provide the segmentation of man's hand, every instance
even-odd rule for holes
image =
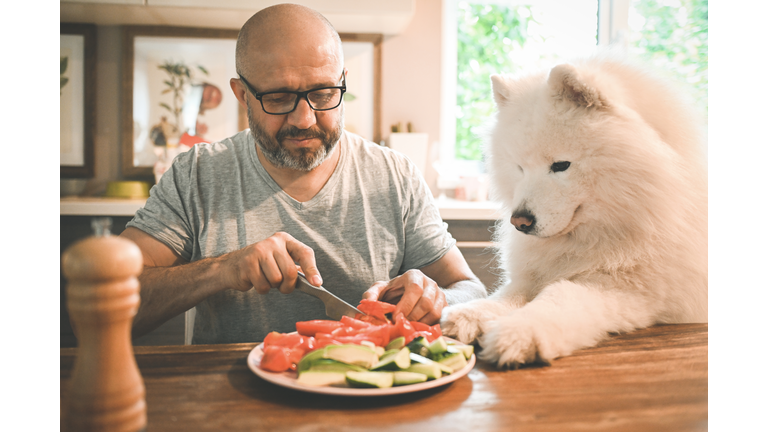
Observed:
[[[440,321],[442,310],[447,304],[443,291],[438,287],[437,283],[419,270],[413,269],[387,282],[378,281],[363,294],[364,299],[384,301],[398,304],[393,316],[402,312],[407,319],[413,321],[419,321],[431,325]]]
[[[285,232],[279,232],[266,239],[220,257],[223,261],[225,268],[226,285],[234,289],[246,291],[253,287],[259,294],[265,294],[273,288],[278,288],[281,293],[286,294],[292,292],[296,284],[298,270],[295,261],[304,273],[309,281],[316,286],[322,285],[322,280],[316,265],[314,251]]]

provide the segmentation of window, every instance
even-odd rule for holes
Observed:
[[[591,54],[597,46],[618,45],[634,56],[644,59],[665,70],[672,70],[677,77],[691,86],[701,104],[707,105],[707,77],[708,31],[707,0],[571,0],[567,1],[537,0],[443,0],[443,90],[441,124],[441,142],[439,168],[440,177],[463,175],[470,176],[483,173],[482,146],[485,127],[494,110],[489,77],[492,73],[515,73],[529,69],[550,68],[560,61]]]

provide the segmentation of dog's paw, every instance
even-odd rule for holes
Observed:
[[[479,338],[479,343],[482,349],[478,357],[484,361],[496,364],[500,367],[507,367],[516,368],[522,365],[536,362],[548,364],[552,357],[540,349],[542,334],[536,330],[532,323],[513,315],[489,322],[486,326],[486,332]]]
[[[487,313],[483,309],[482,304],[477,302],[470,302],[447,307],[442,311],[441,326],[443,334],[454,338],[465,344],[470,344],[474,342],[482,332],[482,323],[487,320]]]

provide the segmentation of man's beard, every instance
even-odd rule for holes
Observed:
[[[307,129],[300,129],[293,126],[284,126],[274,137],[268,134],[253,118],[250,103],[248,103],[248,120],[251,132],[259,148],[266,159],[274,166],[280,168],[288,168],[301,171],[310,171],[317,167],[331,155],[342,134],[343,128],[343,105],[339,107],[341,111],[337,127],[330,134],[315,125]],[[281,143],[286,138],[319,138],[323,144],[317,149],[301,148],[297,149],[295,154],[285,148]]]

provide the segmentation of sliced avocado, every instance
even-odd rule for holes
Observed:
[[[467,362],[465,357],[463,353],[459,351],[452,353],[444,353],[436,363],[441,364],[451,368],[454,372],[466,366]]]
[[[419,383],[424,382],[428,379],[427,375],[421,373],[401,371],[396,371],[392,373],[394,378],[393,385],[395,386],[415,384]]]
[[[392,372],[355,372],[351,371],[346,373],[346,383],[352,387],[373,388],[385,388],[392,387],[394,380],[394,376]]]
[[[422,374],[426,376],[430,380],[434,379],[438,379],[442,377],[442,371],[437,362],[431,362],[430,364],[422,363],[413,363],[403,372],[408,372]]]
[[[423,356],[427,356],[429,354],[428,343],[425,337],[421,336],[414,338],[411,342],[406,345],[412,353],[418,354]]]
[[[364,371],[368,370],[362,367],[337,361],[332,359],[324,358],[321,358],[310,361],[309,368],[305,370],[307,371],[339,372],[344,373],[348,371]]]
[[[316,371],[309,370],[300,373],[297,379],[297,383],[312,386],[338,386],[346,384],[346,377],[344,372]]]
[[[297,365],[297,372],[301,373],[301,372],[309,369],[312,362],[317,359],[323,358],[324,353],[324,349],[318,349],[308,353],[301,359]]]
[[[401,337],[396,338],[389,342],[385,348],[387,351],[392,350],[398,350],[405,346],[405,339],[403,336],[399,336]]]
[[[428,349],[429,353],[429,357],[432,358],[433,356],[441,354],[447,351],[448,346],[444,338],[441,336],[434,340],[429,344]]]
[[[371,370],[392,370],[405,369],[411,365],[409,348],[405,347],[399,350],[392,350],[385,352],[383,356],[381,356],[378,363],[371,368]]]
[[[369,369],[378,362],[378,356],[374,350],[368,347],[362,345],[346,344],[341,345],[329,345],[324,348],[323,357],[328,358],[349,364],[360,366],[364,368]]]
[[[435,364],[444,374],[449,374],[453,373],[453,369],[450,367],[414,353],[410,353],[410,357],[412,365],[415,363],[426,364]]]

